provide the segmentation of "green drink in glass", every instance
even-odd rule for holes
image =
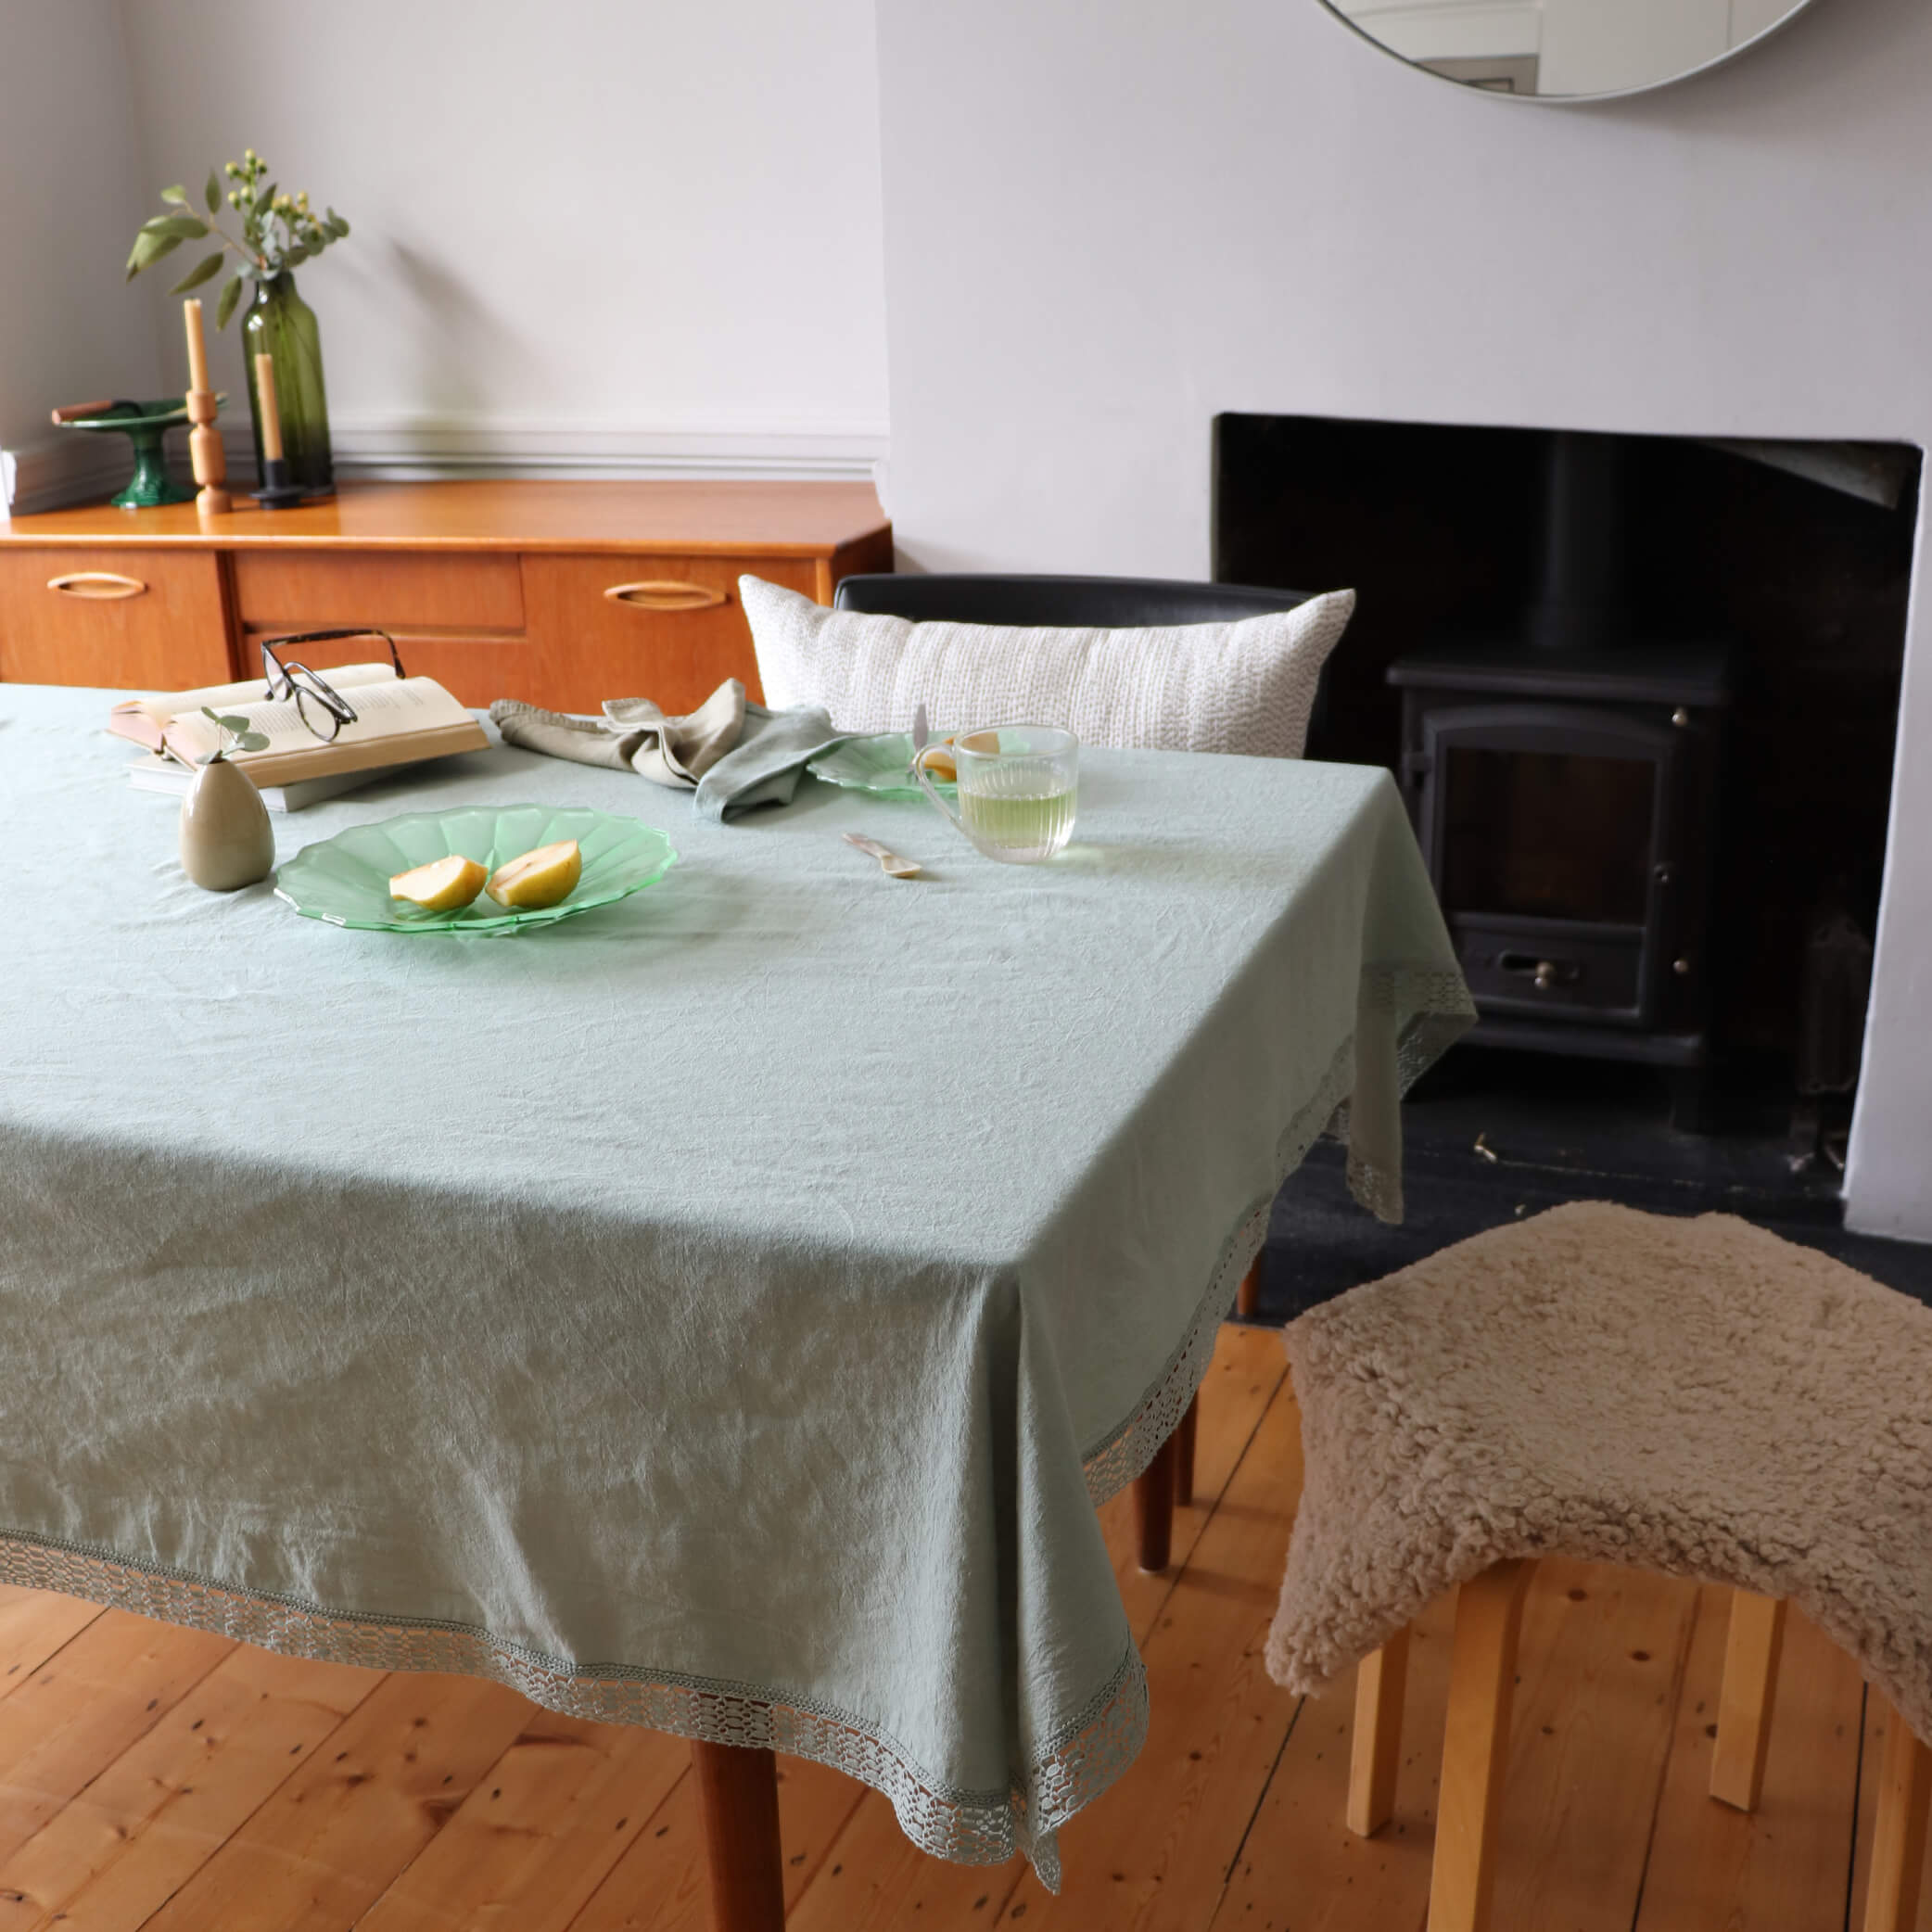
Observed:
[[[914,775],[930,799],[984,856],[1006,863],[1034,863],[1057,856],[1070,842],[1077,809],[1077,740],[1072,732],[1057,727],[1024,724],[988,728],[959,734],[949,746],[928,745],[914,761]],[[944,750],[957,766],[957,813],[934,787],[927,774],[927,759]]]

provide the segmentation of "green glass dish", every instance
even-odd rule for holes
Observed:
[[[274,894],[301,915],[334,925],[366,931],[502,935],[557,922],[624,898],[662,879],[678,857],[666,833],[639,821],[582,807],[521,805],[493,807],[477,807],[410,814],[350,829],[304,847],[278,869]],[[563,902],[541,909],[505,909],[483,893],[467,907],[432,912],[389,896],[390,877],[438,858],[459,853],[490,870],[543,845],[577,839],[583,865],[579,883]]]
[[[807,769],[821,780],[883,798],[922,799],[922,794],[910,774],[912,742],[909,731],[854,737],[834,750],[809,761]],[[934,777],[934,788],[950,794],[955,788],[951,782]],[[952,734],[934,731],[929,741],[935,744]]]

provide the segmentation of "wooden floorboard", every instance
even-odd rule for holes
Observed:
[[[1851,1852],[1863,1690],[1857,1667],[1793,1608],[1788,1615],[1775,1696],[1763,1790],[1758,1811],[1747,1815],[1708,1796],[1730,1592],[1709,1587],[1699,1594],[1696,1635],[1674,1723],[1671,1760],[1648,1865],[1638,1932],[1702,1932],[1705,1927],[1778,1926],[1838,1928],[1844,1925]]]
[[[1453,1618],[1453,1600],[1445,1598],[1427,1609],[1413,1628],[1394,1816],[1372,1840],[1353,1836],[1344,1824],[1354,1686],[1353,1671],[1323,1694],[1303,1701],[1212,1923],[1216,1932],[1422,1932],[1426,1916]]]
[[[35,1932],[58,1923],[68,1932],[135,1932],[209,1861],[382,1680],[376,1673],[288,1659],[238,1646],[134,1744],[0,1864],[0,1927],[6,1932]]]
[[[420,1674],[387,1676],[198,1872],[147,1924],[158,1932],[342,1932],[360,1922],[514,1742],[530,1718],[529,1706],[515,1693],[478,1680]]]
[[[687,1746],[663,1734],[586,1722],[539,1710],[533,1712],[515,1741],[360,1922],[364,1932],[450,1932],[452,1927],[502,1928],[502,1932],[565,1932],[636,1840],[651,1826],[689,1764]]]
[[[11,1857],[123,1753],[137,1745],[178,1702],[235,1650],[232,1642],[202,1633],[178,1629],[118,1611],[91,1619],[78,1633],[23,1678],[0,1703],[0,1861]]]
[[[1863,1923],[1867,1865],[1877,1801],[1879,1771],[1883,1759],[1888,1727],[1897,1720],[1883,1696],[1874,1690],[1864,1702],[1863,1743],[1857,1812],[1854,1873],[1849,1925],[1852,1932],[1859,1932]],[[1927,1884],[1922,1892],[1916,1925],[1918,1932],[1932,1932],[1932,1884]]]
[[[677,1740],[537,1711],[502,1687],[458,1678],[391,1676],[285,1659],[32,1592],[0,1589],[0,1932],[703,1932],[707,1900],[687,1747]],[[1453,1604],[1431,1606],[1414,1635],[1394,1819],[1373,1841],[1343,1825],[1354,1677],[1304,1702],[1272,1686],[1259,1663],[1300,1486],[1299,1422],[1277,1334],[1224,1330],[1203,1391],[1194,1506],[1176,1513],[1173,1566],[1159,1578],[1138,1572],[1125,1497],[1101,1511],[1125,1606],[1147,1663],[1153,1710],[1148,1748],[1115,1787],[1061,1834],[1066,1884],[1055,1898],[1017,1861],[995,1869],[947,1865],[910,1848],[885,1800],[826,1768],[782,1759],[781,1809],[791,1932],[1425,1932]],[[1540,1567],[1526,1609],[1498,1854],[1497,1932],[1834,1932],[1857,1924],[1887,1711],[1848,1659],[1794,1611],[1786,1635],[1762,1805],[1748,1818],[1707,1797],[1728,1595],[1721,1590],[1550,1559]]]

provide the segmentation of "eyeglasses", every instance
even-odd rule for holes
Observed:
[[[395,642],[387,632],[366,627],[288,635],[262,641],[260,647],[269,700],[292,699],[303,725],[323,743],[333,742],[344,724],[356,722],[358,714],[352,705],[319,674],[301,663],[277,655],[289,647],[362,637],[380,638],[387,646],[398,679],[406,676]]]

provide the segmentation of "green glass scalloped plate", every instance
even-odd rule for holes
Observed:
[[[808,761],[807,769],[821,780],[883,798],[921,799],[923,795],[909,772],[913,744],[909,731],[855,737],[833,751]],[[949,782],[934,779],[934,788],[948,794],[956,789]],[[931,735],[934,744],[950,734],[935,731]]]
[[[304,847],[278,869],[274,894],[302,916],[337,926],[368,931],[503,935],[558,922],[629,896],[661,880],[678,858],[665,832],[639,821],[581,807],[523,805],[415,813],[353,827]],[[388,885],[392,875],[458,852],[490,870],[538,846],[566,839],[578,841],[583,874],[571,895],[556,906],[539,909],[507,910],[483,894],[465,908],[433,913],[391,898]]]

